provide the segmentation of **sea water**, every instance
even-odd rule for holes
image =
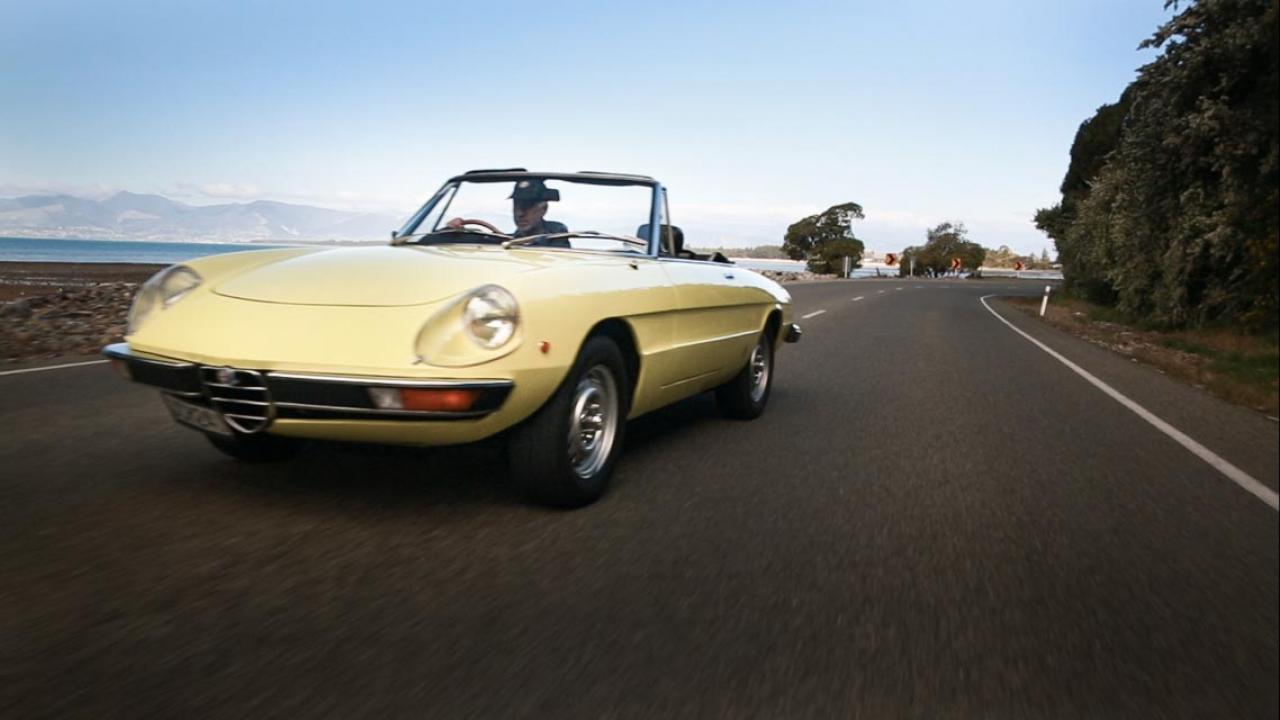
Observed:
[[[63,239],[45,239],[0,237],[0,261],[92,263],[172,264],[203,256],[232,252],[265,249],[284,246],[255,243],[218,243]]]

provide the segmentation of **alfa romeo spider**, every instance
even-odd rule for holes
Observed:
[[[216,449],[241,461],[289,459],[308,439],[430,446],[466,443],[501,435],[507,444],[512,480],[534,501],[561,507],[583,506],[602,496],[619,456],[628,420],[704,391],[713,391],[724,416],[752,420],[764,412],[775,376],[775,350],[800,338],[787,293],[779,284],[719,257],[686,250],[682,230],[669,222],[666,188],[651,177],[616,173],[538,173],[513,169],[472,171],[451,178],[394,234],[388,246],[290,247],[215,255],[168,267],[141,286],[130,309],[126,339],[103,350],[123,377],[158,389],[173,419],[204,434]]]

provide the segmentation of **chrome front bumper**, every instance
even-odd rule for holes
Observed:
[[[221,413],[235,429],[248,433],[266,430],[275,419],[330,420],[380,420],[431,421],[475,419],[487,416],[499,409],[515,385],[509,380],[452,380],[310,374],[212,366],[137,354],[125,342],[106,346],[102,352],[120,372],[131,380],[212,408]],[[388,409],[375,407],[369,392],[373,388],[399,388],[474,390],[479,392],[471,409],[463,411],[439,411]]]
[[[787,327],[783,338],[786,343],[797,343],[801,339],[802,331],[799,325],[795,323],[790,323]]]

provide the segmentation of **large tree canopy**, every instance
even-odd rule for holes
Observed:
[[[834,206],[819,214],[808,216],[790,225],[786,232],[782,249],[793,260],[807,259],[809,270],[819,273],[839,273],[843,271],[843,257],[852,257],[852,267],[859,267],[865,246],[855,235],[852,229],[852,220],[865,218],[861,205],[850,202]]]
[[[904,275],[910,274],[913,270],[916,275],[941,275],[951,270],[953,258],[960,258],[962,268],[971,271],[981,267],[985,259],[987,251],[979,244],[968,239],[967,230],[962,222],[944,222],[927,231],[925,245],[905,248],[901,256],[899,274]]]
[[[1050,269],[1053,261],[1049,256],[1047,248],[1042,249],[1040,255],[1022,255],[1015,252],[1006,245],[1002,245],[995,249],[986,249],[983,267],[1009,269],[1016,268],[1018,263],[1022,263],[1025,269],[1044,270]]]
[[[1065,233],[1075,218],[1077,205],[1088,196],[1090,188],[1113,151],[1119,146],[1123,123],[1132,104],[1133,90],[1131,86],[1123,92],[1119,101],[1113,104],[1105,104],[1098,108],[1094,115],[1083,122],[1076,133],[1070,152],[1070,163],[1060,187],[1063,199],[1053,206],[1036,211],[1035,224],[1053,239],[1058,246],[1060,254],[1064,252],[1064,244],[1069,244]]]
[[[1261,329],[1275,327],[1280,299],[1278,247],[1280,240],[1280,15],[1277,0],[1201,0],[1189,6],[1156,31],[1142,46],[1162,48],[1163,53],[1145,67],[1116,106],[1106,106],[1078,132],[1060,204],[1037,212],[1036,223],[1056,240],[1069,285],[1102,302],[1113,302],[1125,312],[1168,327],[1223,322]],[[1119,129],[1114,149],[1104,152],[1113,126]],[[1122,121],[1115,122],[1110,108],[1125,112]]]

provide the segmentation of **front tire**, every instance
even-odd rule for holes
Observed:
[[[293,458],[303,447],[304,441],[298,439],[272,435],[235,433],[232,437],[208,434],[206,436],[214,447],[223,453],[239,461],[252,463],[285,461]]]
[[[722,414],[727,418],[745,420],[753,420],[762,414],[768,401],[772,386],[774,362],[774,345],[772,333],[766,330],[758,338],[747,363],[738,375],[715,390],[717,403]]]
[[[512,480],[520,491],[535,502],[553,507],[574,508],[592,503],[604,494],[623,441],[630,394],[623,356],[617,345],[608,337],[596,336],[588,339],[563,383],[544,406],[528,420],[513,431],[509,448]]]

